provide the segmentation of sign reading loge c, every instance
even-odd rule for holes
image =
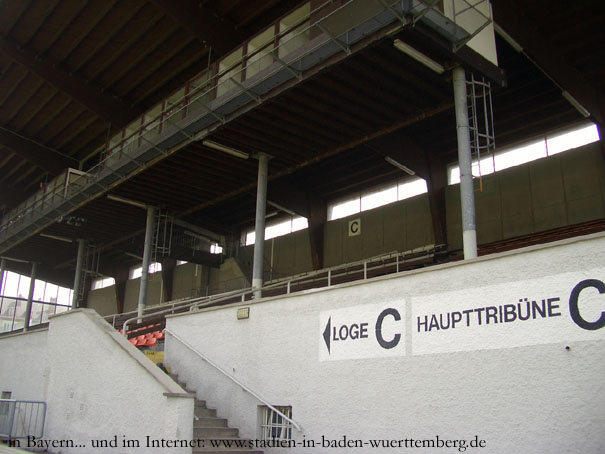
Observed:
[[[329,355],[332,353],[333,342],[341,342],[361,341],[371,338],[368,331],[368,327],[369,321],[359,320],[347,323],[343,322],[333,324],[331,315],[328,319],[322,334],[323,339]],[[396,321],[401,321],[401,315],[399,311],[392,306],[381,311],[376,318],[375,327],[375,334],[376,340],[380,347],[386,350],[392,349],[398,345],[401,339],[401,333],[395,333],[391,339],[385,339],[382,328],[383,323],[385,319],[390,316]]]

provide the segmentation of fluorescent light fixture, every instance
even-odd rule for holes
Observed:
[[[519,53],[523,53],[523,49],[521,45],[517,42],[505,31],[498,24],[494,23],[494,28],[497,34],[499,34],[513,49]]]
[[[5,260],[10,261],[21,263],[33,263],[26,260],[11,257],[5,256],[0,257],[0,258]]]
[[[54,235],[42,233],[40,233],[40,237],[42,237],[56,240],[61,241],[68,243],[72,243],[72,240],[68,238]]]
[[[107,199],[127,204],[141,208],[146,209],[147,205],[141,202],[125,198],[110,194],[107,194]]]
[[[385,156],[385,161],[412,176],[416,174],[413,170],[393,159],[387,156],[386,158]]]
[[[569,92],[563,90],[562,95],[573,107],[577,109],[580,114],[586,118],[590,117],[590,112],[575,99]]]
[[[128,256],[142,261],[143,259],[144,258],[140,256],[129,252],[123,252],[125,253],[123,254]]]
[[[445,70],[444,66],[433,60],[427,56],[399,39],[395,39],[393,43],[394,47],[396,48],[410,57],[421,63],[430,69],[439,74],[443,74]]]
[[[202,143],[205,146],[225,153],[243,159],[249,159],[249,154],[227,146],[218,143],[210,140],[203,140]]]

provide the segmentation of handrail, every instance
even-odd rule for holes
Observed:
[[[240,289],[220,294],[196,298],[192,301],[187,301],[182,304],[183,308],[190,307],[195,304],[200,304],[200,300],[205,300],[203,304],[214,303],[218,300],[230,298],[238,296],[243,292],[253,288],[247,288],[245,289]],[[136,316],[128,319],[123,323],[122,332],[125,337],[127,336],[127,325],[136,320],[141,320],[155,316],[169,313],[174,311],[176,304],[173,304],[171,308],[163,310],[151,312],[147,314],[143,314],[140,316]]]
[[[183,339],[169,329],[163,330],[180,342],[204,361],[209,364],[247,392],[253,396],[273,411],[292,424],[298,431],[302,433],[301,427],[293,420],[277,409],[265,399],[235,378],[228,373],[215,363],[196,349]]]
[[[400,264],[417,260],[423,257],[416,257],[406,260],[406,255],[412,255],[421,253],[432,254],[445,245],[436,245],[432,244],[402,252],[393,251],[357,261],[308,272],[271,281],[259,290],[264,291],[286,287],[286,294],[290,294],[292,284],[317,281],[317,276],[325,275],[328,282],[328,287],[332,285],[331,280],[334,275],[340,276],[350,274],[346,272],[339,272],[357,266],[363,266],[363,269],[355,272],[363,271],[365,281],[368,271],[379,268],[379,265],[370,266],[374,263],[383,262],[387,259],[396,259],[395,268],[398,273]],[[199,297],[170,304],[166,303],[167,308],[163,310],[155,310],[163,306],[154,306],[145,310],[149,313],[144,313],[140,316],[134,316],[126,320],[122,326],[122,335],[127,336],[127,326],[136,320],[140,321],[164,314],[173,313],[175,308],[192,311],[197,310],[234,298],[241,297],[243,302],[245,297],[254,294],[258,289],[251,287],[244,288],[209,296]],[[105,316],[105,320],[111,319],[115,320],[118,315],[132,314],[136,312],[132,311],[127,313]]]
[[[38,223],[37,228],[41,230],[48,221],[72,212],[83,203],[79,196],[99,195],[128,178],[132,173],[131,164],[141,170],[155,162],[148,153],[152,148],[154,157],[167,156],[193,141],[200,141],[222,124],[231,119],[226,117],[238,109],[239,104],[232,101],[249,97],[248,103],[259,103],[273,84],[263,84],[266,80],[279,79],[281,73],[287,73],[301,81],[304,72],[319,65],[323,65],[326,55],[320,56],[320,51],[336,52],[334,48],[341,48],[349,55],[352,46],[364,37],[363,33],[354,34],[349,42],[349,32],[366,22],[373,33],[391,26],[390,33],[410,23],[401,19],[406,12],[425,20],[430,16],[419,8],[424,5],[431,9],[434,2],[427,0],[414,0],[408,3],[395,0],[381,0],[383,9],[354,16],[354,21],[347,20],[345,29],[338,29],[339,36],[333,36],[324,26],[339,14],[343,14],[356,3],[360,4],[362,0],[348,0],[330,12],[319,13],[322,9],[332,4],[332,0],[327,0],[307,12],[295,23],[278,32],[275,37],[278,42],[268,54],[274,60],[249,79],[245,77],[250,65],[254,65],[261,61],[244,54],[228,67],[221,70],[216,63],[211,71],[198,74],[177,91],[151,108],[109,140],[101,161],[73,181],[66,180],[64,192],[59,194],[55,182],[51,200],[47,202],[47,194],[36,194],[7,214],[0,224],[0,247],[6,247],[12,236],[29,235],[24,225]],[[454,24],[439,12],[431,11],[439,16],[439,20],[430,19],[429,26],[440,28],[456,28],[446,36],[469,36],[468,32]],[[209,123],[200,130],[190,126],[202,118],[202,110]],[[316,28],[318,35],[301,43],[295,40]],[[165,149],[159,146],[161,140],[168,141],[164,135],[179,139]],[[381,14],[389,12],[391,16],[383,21],[370,21]],[[281,23],[281,19],[266,28],[261,33]],[[127,166],[129,170],[124,173],[119,171]],[[230,54],[218,62],[223,64]],[[225,93],[218,93],[221,85]],[[402,22],[393,28],[393,22]],[[279,49],[285,50],[281,56]]]
[[[219,86],[228,84],[232,82],[232,78],[246,72],[248,68],[247,61],[254,55],[254,51],[251,55],[242,53],[242,57],[224,69],[214,72],[202,71],[189,80],[186,85],[156,104],[123,128],[108,140],[101,161],[79,176],[86,181],[104,169],[109,168],[108,163],[113,153],[121,153],[129,159],[128,152],[123,149],[132,142],[133,138],[149,142],[150,140],[144,137],[157,128],[161,129],[166,124],[175,125],[170,117],[175,117],[197,101],[213,93]],[[310,21],[312,15],[331,4],[332,0],[326,0],[322,4],[311,10],[298,21],[277,34],[280,43],[274,47],[273,52],[284,47],[301,34],[311,29],[315,24],[310,23],[302,30],[296,30],[305,22]],[[27,199],[17,207],[9,212],[0,225],[0,232],[6,229],[9,225],[25,216],[39,203],[43,204],[48,195],[43,193],[41,198],[37,200],[38,192]],[[177,94],[181,89],[206,74],[210,76],[204,83],[174,100],[170,106],[165,105],[166,101]],[[65,188],[61,185],[53,188],[52,194],[59,192]],[[135,131],[127,135],[122,133],[133,126]],[[275,22],[261,31],[261,33],[275,27]],[[288,33],[295,33],[283,42],[282,40]],[[334,14],[334,11],[317,20],[322,20]],[[241,65],[240,69],[234,74],[228,74]],[[183,129],[176,127],[187,136],[190,136]],[[344,7],[353,0],[348,0],[340,9]],[[231,95],[225,102],[229,101],[235,95]],[[59,175],[52,183],[63,176]],[[153,112],[159,108],[159,113]],[[115,145],[111,142],[116,139]]]

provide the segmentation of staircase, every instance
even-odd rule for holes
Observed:
[[[193,454],[263,454],[263,450],[255,450],[250,447],[251,440],[239,438],[239,430],[236,428],[229,428],[227,419],[217,417],[215,409],[211,409],[206,406],[206,401],[198,400],[196,397],[194,407],[193,439],[200,439],[200,446],[192,449]],[[171,378],[181,386],[186,392],[193,392],[187,388],[186,383],[179,381],[177,375],[170,374]]]

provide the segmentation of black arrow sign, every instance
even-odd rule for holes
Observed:
[[[331,316],[328,320],[326,327],[323,333],[323,337],[327,347],[327,348],[330,355],[330,341],[331,321]]]

